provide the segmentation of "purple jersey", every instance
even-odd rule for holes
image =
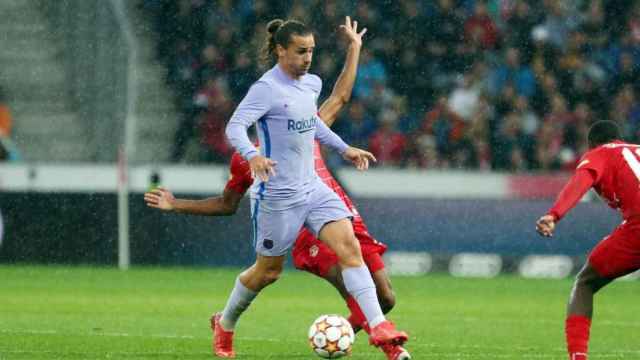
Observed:
[[[247,128],[257,122],[257,132],[260,144],[260,154],[277,162],[275,167],[276,175],[270,178],[268,182],[255,181],[251,189],[252,196],[262,199],[297,199],[313,189],[313,185],[318,179],[314,169],[314,138],[342,153],[348,146],[336,134],[331,131],[317,115],[317,100],[323,84],[317,75],[306,74],[297,79],[290,78],[277,64],[262,76],[250,89],[233,114],[227,126],[226,133],[230,142],[245,159],[250,159],[259,153],[247,136]]]

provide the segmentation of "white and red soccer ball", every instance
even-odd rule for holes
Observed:
[[[314,352],[319,356],[323,358],[339,358],[350,354],[355,340],[355,334],[350,324],[346,319],[339,315],[322,315],[314,321],[309,330],[308,337],[310,345]]]

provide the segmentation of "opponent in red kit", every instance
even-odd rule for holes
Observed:
[[[251,170],[248,162],[239,153],[234,153],[230,163],[230,177],[226,185],[222,196],[198,200],[175,199],[171,192],[161,187],[145,194],[145,200],[149,206],[171,211],[212,216],[231,215],[235,213],[242,198],[253,182]],[[387,247],[372,237],[352,201],[329,171],[322,157],[320,145],[316,141],[314,149],[316,173],[343,201],[354,215],[352,222],[355,234],[360,243],[363,258],[375,283],[381,307],[384,313],[388,313],[395,305],[395,297],[381,256]],[[333,285],[345,300],[351,313],[348,319],[356,332],[361,329],[369,332],[365,317],[354,298],[350,296],[341,279],[337,256],[325,244],[320,241],[309,231],[303,227],[296,240],[292,251],[295,267],[323,278]],[[363,32],[357,34],[355,25],[348,20],[343,28],[350,40],[350,44],[344,69],[340,75],[329,98],[320,106],[318,115],[329,127],[333,124],[339,111],[349,100],[356,73]],[[213,317],[212,326],[215,336],[213,345],[215,354],[221,357],[234,357],[232,343],[233,331],[225,331]],[[381,347],[389,360],[411,359],[409,353],[399,345],[388,344]]]
[[[640,269],[640,145],[630,144],[621,141],[620,131],[616,123],[609,121],[599,121],[590,128],[588,135],[590,150],[581,159],[574,175],[564,187],[552,208],[537,221],[537,230],[541,235],[549,237],[553,235],[555,225],[582,197],[592,187],[611,207],[620,211],[623,221],[610,235],[606,237],[592,250],[587,262],[578,274],[569,299],[565,329],[569,360],[586,360],[593,307],[593,298],[595,293],[615,279]]]

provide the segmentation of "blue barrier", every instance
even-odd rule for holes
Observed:
[[[390,250],[425,251],[437,254],[450,254],[462,252],[489,252],[509,256],[518,256],[530,254],[563,254],[573,256],[583,255],[618,224],[620,218],[601,202],[582,203],[558,225],[556,236],[550,239],[538,237],[534,230],[534,222],[550,205],[550,201],[494,200],[356,199],[358,207],[375,238],[388,244]],[[5,235],[0,251],[0,262],[117,264],[117,215],[116,196],[112,194],[76,194],[0,193],[0,206],[5,220]],[[163,213],[145,206],[141,194],[131,195],[131,255],[133,264],[164,265],[239,266],[250,264],[254,258],[249,220],[248,200],[243,200],[239,213],[234,216],[217,218],[189,216]]]

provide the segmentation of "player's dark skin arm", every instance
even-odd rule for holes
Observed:
[[[235,214],[243,195],[229,189],[225,189],[222,196],[211,197],[200,200],[180,199],[176,199],[171,192],[163,188],[158,188],[144,194],[144,199],[148,206],[166,211],[170,211],[194,215],[213,216],[229,216]]]
[[[576,173],[565,186],[561,192],[549,213],[543,216],[537,221],[536,226],[537,231],[543,236],[548,237],[552,236],[557,222],[571,209],[572,209],[583,196],[592,186],[596,176],[588,170],[577,170]],[[567,315],[579,315],[591,318],[593,311],[593,300],[595,293],[612,281],[612,279],[603,278],[587,261],[584,266],[578,274],[574,283],[567,306]]]
[[[350,99],[355,81],[362,42],[362,37],[366,32],[366,28],[359,33],[357,31],[357,20],[352,25],[349,17],[347,17],[346,24],[341,26],[350,43],[343,68],[329,97],[322,104],[318,112],[320,117],[327,126],[331,127],[335,121],[339,112]]]

